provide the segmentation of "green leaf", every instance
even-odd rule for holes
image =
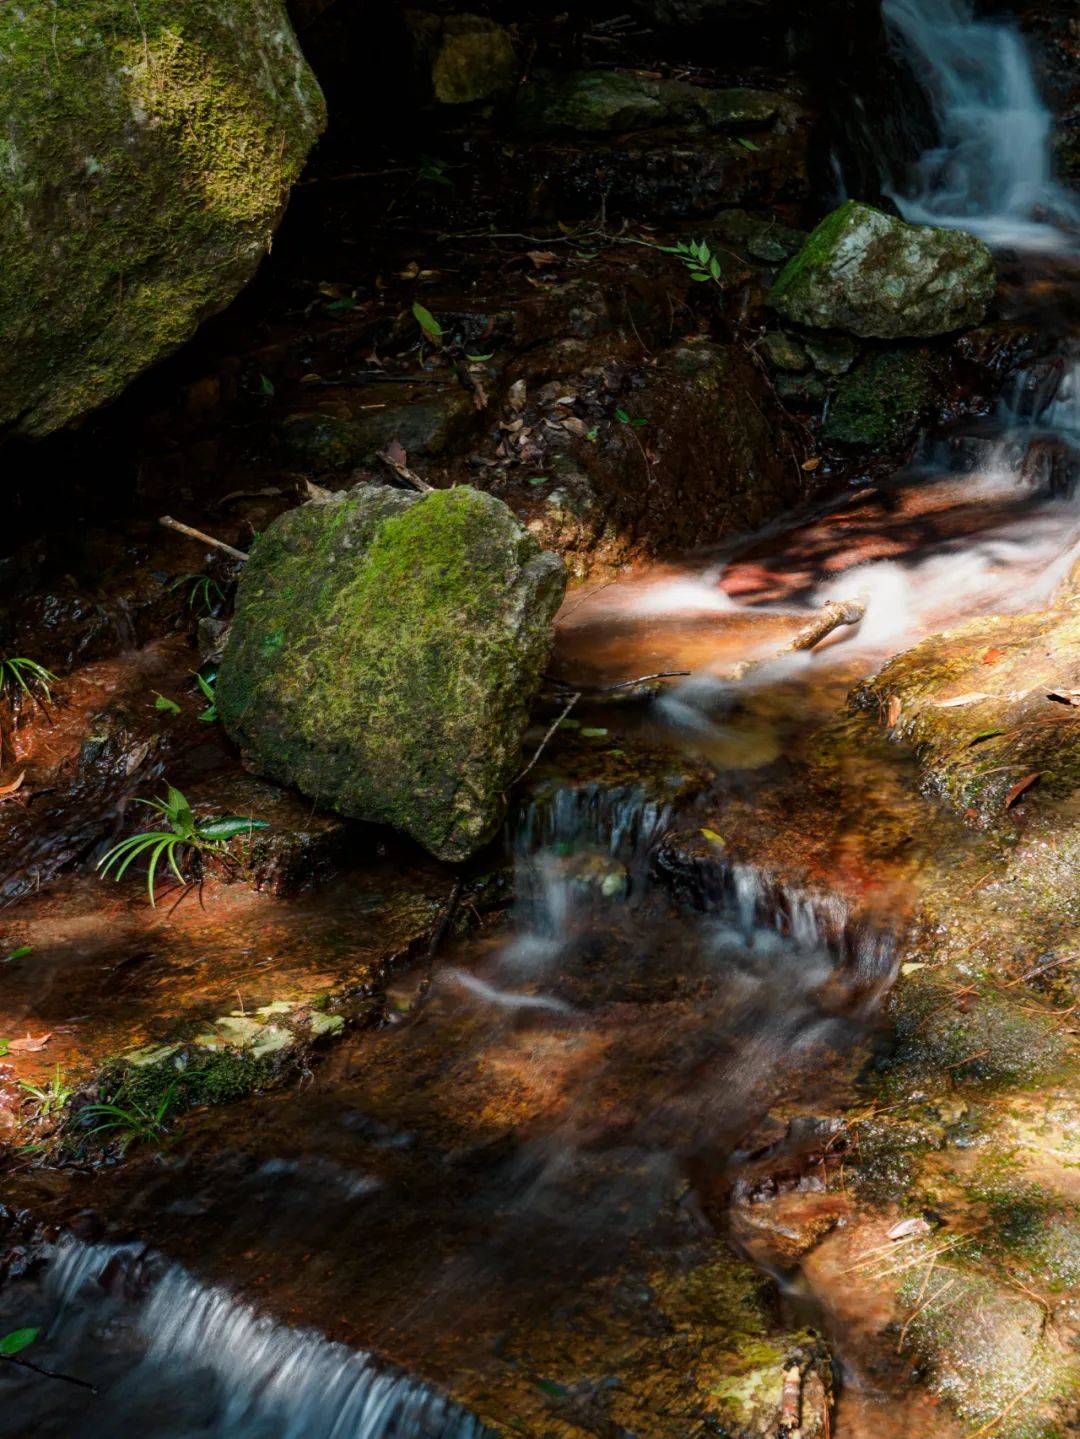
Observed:
[[[181,708],[179,704],[159,692],[154,692],[156,696],[155,703],[155,710],[167,713],[171,715],[177,715],[181,713]]]
[[[324,307],[327,312],[338,312],[349,311],[355,309],[357,305],[357,301],[352,298],[344,297],[328,302]]]
[[[583,727],[580,732],[582,737],[591,738],[602,738],[607,736],[609,732],[607,728],[601,727]]]
[[[548,482],[549,477],[541,475],[542,476],[537,476],[529,477],[528,482],[531,486],[537,486],[545,484]]]
[[[748,138],[739,136],[741,137],[736,137],[737,141],[741,146],[749,151],[758,152],[760,147]]]
[[[3,962],[6,963],[25,957],[33,952],[33,947],[29,945],[21,945],[8,954]]]
[[[724,848],[726,843],[722,836],[715,831],[709,828],[702,828],[700,832],[708,841]]]
[[[721,268],[719,260],[716,256],[711,256],[709,263],[709,269],[711,277],[715,280],[719,280],[721,276]]]
[[[1000,729],[988,729],[979,732],[974,735],[969,742],[968,747],[971,747],[985,740],[1002,735],[1004,731]]]
[[[0,1057],[8,1055],[9,1050],[9,1041],[6,1039],[0,1039]]]
[[[249,817],[228,815],[214,820],[206,821],[198,825],[196,832],[199,838],[213,840],[226,840],[240,834],[269,828],[269,822]]]
[[[274,396],[275,392],[275,387],[272,381],[264,374],[260,374],[259,379],[259,390],[262,395],[268,397]]]
[[[627,411],[620,408],[615,408],[615,417],[623,424],[628,424],[630,421],[630,417]]]
[[[636,418],[630,421],[631,427],[637,428],[647,426],[649,422],[643,418]]]
[[[562,1397],[570,1392],[567,1388],[553,1381],[542,1379],[536,1380],[536,1387],[543,1393],[553,1397]]]
[[[40,1327],[17,1329],[0,1337],[0,1355],[10,1357],[18,1354],[34,1343],[40,1334]]]
[[[444,334],[443,327],[429,310],[417,301],[413,303],[412,310],[413,315],[424,332],[434,339],[441,339]]]
[[[493,358],[495,352],[490,352],[486,354],[466,354],[466,359],[472,363],[483,363]]]
[[[594,428],[586,432],[585,439],[589,442],[594,444],[598,441],[599,432],[598,428]]]

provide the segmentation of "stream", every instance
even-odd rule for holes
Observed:
[[[379,991],[379,1023],[348,1032],[296,1086],[192,1113],[173,1143],[89,1174],[27,1170],[12,1185],[10,1208],[56,1220],[38,1260],[0,1289],[0,1330],[41,1327],[34,1362],[93,1383],[92,1390],[11,1367],[1,1377],[0,1436],[113,1439],[135,1432],[175,1439],[478,1439],[491,1431],[477,1415],[501,1415],[507,1432],[620,1436],[661,1431],[683,1369],[707,1370],[716,1333],[676,1287],[737,1255],[782,1332],[826,1335],[838,1394],[833,1439],[952,1438],[952,1422],[889,1386],[847,1332],[836,1273],[815,1286],[750,1221],[754,1197],[790,1192],[821,1208],[835,1195],[829,1144],[877,1040],[924,862],[948,845],[961,866],[978,842],[916,789],[911,755],[882,743],[838,764],[840,803],[802,783],[812,732],[845,719],[847,691],[899,650],[976,615],[1017,613],[1046,604],[1080,548],[1080,329],[1080,206],[1050,174],[1049,124],[1021,33],[1006,21],[974,18],[963,0],[885,0],[887,27],[925,85],[940,141],[888,187],[906,220],[975,231],[1000,253],[1009,318],[1036,338],[984,419],[962,419],[924,436],[910,462],[719,547],[571,591],[559,616],[551,672],[568,690],[673,670],[681,676],[648,703],[581,704],[513,807],[492,866],[509,896],[494,916],[446,936],[429,977],[422,947],[391,937],[391,902],[406,870],[440,906],[447,884],[436,868],[384,848],[364,882],[348,872],[295,902],[231,892],[138,920],[88,872],[20,900],[19,933],[38,953],[34,975],[12,974],[9,1028],[58,1032],[36,1074],[68,1059],[81,1023],[102,1053],[142,1033],[143,1012],[181,1004],[166,965],[179,966],[209,1014],[228,1004],[222,974],[247,1008],[397,955]],[[828,600],[861,600],[866,617],[811,652],[777,653]],[[671,1345],[668,1378],[657,1378],[646,1351]],[[590,755],[603,750],[614,782],[589,776]],[[627,751],[648,756],[648,772],[621,773]],[[567,1354],[587,1381],[559,1378]]]

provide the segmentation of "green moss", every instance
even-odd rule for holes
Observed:
[[[1068,1045],[1051,1015],[1040,1014],[1011,996],[986,986],[958,1001],[949,988],[922,974],[911,976],[899,985],[891,1000],[893,1050],[883,1064],[890,1086],[906,1090],[948,1075],[954,1083],[999,1088],[1029,1085],[1060,1072],[1067,1061]]]
[[[797,291],[818,268],[828,262],[840,240],[863,207],[850,199],[832,212],[814,228],[801,248],[787,263],[776,278],[769,297],[770,304],[775,305],[791,293]]]
[[[550,643],[550,621],[566,583],[560,561],[545,555],[498,500],[463,486],[422,498],[368,485],[332,503],[301,507],[276,520],[256,545],[240,583],[232,633],[217,685],[217,707],[228,729],[262,771],[351,816],[387,823],[413,834],[442,858],[462,858],[491,836],[501,817],[503,793],[520,759],[520,741]]]
[[[873,352],[841,378],[823,430],[823,437],[830,443],[875,450],[887,450],[904,445],[911,440],[920,422],[929,411],[941,381],[940,367],[933,356],[923,349],[898,349]]]
[[[199,1049],[180,1049],[173,1057],[156,1064],[138,1065],[118,1061],[104,1070],[97,1086],[103,1099],[124,1106],[134,1106],[153,1114],[171,1090],[170,1112],[177,1113],[197,1106],[219,1104],[246,1097],[269,1084],[281,1072],[282,1062],[279,1056],[255,1057],[242,1051],[227,1049],[215,1054]]]
[[[34,434],[45,433],[118,393],[133,375],[187,338],[201,319],[226,303],[252,274],[324,117],[321,95],[298,50],[279,0],[61,0],[0,9],[0,292],[0,322],[8,342],[0,366],[0,421]]]

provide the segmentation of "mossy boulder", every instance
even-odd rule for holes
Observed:
[[[455,105],[471,104],[491,97],[514,83],[518,70],[518,61],[509,32],[493,19],[473,14],[443,15],[411,10],[407,20],[428,75],[430,97],[440,104]]]
[[[251,768],[349,816],[395,826],[447,861],[463,860],[492,837],[502,817],[505,791],[520,763],[521,741],[550,646],[550,625],[565,588],[565,568],[524,530],[501,501],[465,486],[420,496],[368,484],[327,500],[306,504],[279,517],[256,542],[238,587],[235,616],[216,688],[219,715]]]
[[[0,427],[42,436],[116,396],[134,376],[189,338],[201,321],[227,304],[251,277],[266,251],[289,191],[326,119],[322,95],[296,43],[282,0],[138,0],[39,0],[0,7],[0,325],[6,340],[0,364]]]
[[[864,338],[924,338],[948,333],[982,322],[995,291],[995,269],[991,253],[981,241],[965,232],[910,225],[859,202],[847,201],[822,221],[776,279],[769,301],[787,320],[817,328],[842,330]]]

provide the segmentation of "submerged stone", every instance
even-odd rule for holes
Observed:
[[[823,220],[777,277],[769,301],[787,319],[810,327],[841,330],[866,338],[920,338],[944,334],[982,322],[995,290],[995,270],[992,256],[983,242],[966,232],[911,225],[858,202],[848,201]]]
[[[218,712],[250,767],[352,817],[394,825],[444,860],[463,860],[492,837],[503,815],[505,791],[520,763],[521,741],[550,645],[550,625],[565,588],[564,566],[521,527],[501,501],[465,486],[420,496],[370,484],[325,501],[309,503],[279,517],[258,540],[240,580],[233,625],[217,683]]]
[[[249,280],[266,251],[287,197],[326,118],[322,96],[297,44],[281,0],[237,0],[225,7],[185,0],[67,0],[2,7],[0,18],[0,322],[6,341],[0,365],[0,424],[29,435],[44,435],[115,397],[134,376],[188,339],[202,320],[224,307]]]

